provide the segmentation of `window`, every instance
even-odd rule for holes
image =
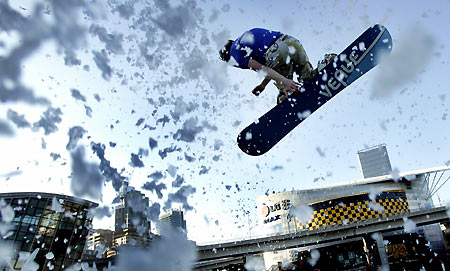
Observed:
[[[43,213],[43,209],[41,208],[37,208],[35,211],[35,216],[40,217]]]
[[[35,208],[33,206],[29,206],[26,210],[26,214],[31,216],[34,215]]]
[[[20,231],[23,232],[27,232],[29,227],[29,224],[27,223],[22,222],[22,223],[19,228]]]
[[[47,199],[41,199],[37,204],[37,208],[45,209],[44,208],[46,207],[47,203]]]
[[[38,200],[34,198],[32,198],[29,202],[29,206],[36,207],[38,203]]]

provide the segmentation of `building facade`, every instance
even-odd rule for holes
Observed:
[[[383,144],[377,146],[358,151],[357,153],[359,160],[360,168],[364,178],[368,178],[380,176],[387,175],[391,174],[392,168],[386,146],[387,145]]]
[[[150,222],[147,218],[147,210],[149,206],[149,199],[141,192],[137,190],[134,187],[130,186],[125,181],[120,191],[120,204],[115,207],[115,232],[121,231],[122,229],[131,228],[136,228],[142,226],[149,230],[150,227]]]
[[[149,199],[142,193],[133,187],[128,185],[125,181],[120,191],[120,203],[115,208],[115,226],[113,236],[113,240],[112,249],[107,251],[107,257],[116,256],[120,246],[127,245],[145,247],[149,245],[152,239],[151,232],[150,234],[151,225],[148,217]]]
[[[107,256],[107,250],[113,246],[113,231],[108,229],[92,229],[89,233],[86,244],[82,259],[84,260],[88,260],[96,258],[105,257]]]
[[[159,216],[159,220],[162,225],[168,225],[173,229],[179,230],[183,232],[186,232],[186,221],[184,217],[183,211],[174,209],[171,209],[171,210]]]
[[[39,266],[39,270],[62,270],[77,262],[81,257],[91,225],[92,219],[87,216],[88,209],[97,207],[98,204],[85,200],[68,196],[56,194],[27,192],[28,193],[1,193],[0,198],[5,206],[11,206],[14,211],[14,217],[11,223],[10,231],[5,235],[3,239],[13,245],[16,249],[14,256],[11,260],[10,265],[16,270],[20,270],[24,263],[23,259],[19,259],[19,254],[30,253],[36,253],[34,260]]]
[[[369,220],[404,214],[414,210],[433,207],[432,195],[437,191],[432,187],[438,187],[436,182],[450,167],[445,167],[393,174],[385,146],[382,145],[358,152],[363,178],[357,181],[318,188],[274,193],[257,198],[256,202],[259,212],[258,222],[265,234],[285,234],[300,231],[318,230],[333,227],[337,227]],[[416,227],[406,234],[402,231],[381,234],[371,237],[337,243],[327,248],[322,248],[321,257],[329,257],[328,261],[333,261],[338,266],[337,270],[344,270],[377,264],[384,267],[389,264],[394,265],[396,261],[402,262],[413,254],[418,257],[418,252],[429,247],[433,253],[445,253],[445,245],[443,237],[437,224],[424,227]],[[302,257],[310,257],[308,250],[312,248],[293,250],[265,253],[264,257],[267,268],[281,262],[296,260]],[[402,254],[398,252],[402,247],[404,251],[411,249],[410,253]],[[293,257],[296,253],[300,253],[300,257]]]

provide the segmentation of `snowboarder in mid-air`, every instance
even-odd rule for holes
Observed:
[[[311,71],[311,65],[302,47],[298,41],[283,34],[262,29],[253,29],[245,33],[235,41],[230,41],[224,49],[220,51],[222,59],[240,68],[249,68],[258,71],[262,70],[265,74],[264,82],[253,90],[255,94],[263,90],[267,83],[271,80],[275,80],[281,91],[277,105],[253,122],[240,132],[237,138],[237,142],[240,149],[247,154],[255,156],[264,154],[274,146],[292,130],[344,89],[378,64],[379,58],[392,50],[392,39],[389,32],[384,26],[376,24],[365,31],[339,54],[327,54],[323,60],[319,61],[317,69]],[[294,71],[298,76],[298,83],[292,81]],[[287,95],[291,95],[289,99],[285,99]]]
[[[290,92],[298,91],[303,83],[311,78],[317,71],[313,69],[306,53],[300,41],[293,37],[282,33],[261,28],[255,28],[246,32],[235,40],[229,40],[219,52],[220,58],[224,61],[229,62],[235,66],[244,69],[251,69],[258,72],[261,71],[265,74],[265,78],[261,83],[253,89],[252,93],[257,96],[262,92],[271,80],[276,80],[275,84],[279,90],[279,94],[277,98],[277,103],[279,103],[287,97]],[[336,54],[331,54],[325,60],[328,64]],[[297,82],[293,81],[293,75],[295,71],[297,78]]]

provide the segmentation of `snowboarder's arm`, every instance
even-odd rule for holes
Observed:
[[[286,78],[274,70],[268,67],[263,65],[257,61],[253,59],[250,59],[248,63],[249,68],[256,71],[263,71],[266,75],[266,79],[270,80],[274,80],[276,81],[284,87],[285,91],[289,92],[296,91],[299,89],[300,85],[292,80]]]
[[[260,84],[253,89],[252,93],[257,96],[259,96],[260,93],[264,90],[267,85],[271,80],[271,79],[266,77],[261,83],[262,84]]]

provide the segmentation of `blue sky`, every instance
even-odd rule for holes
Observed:
[[[32,13],[34,1],[11,1],[8,5],[35,24],[42,35],[38,38],[14,25],[2,23],[0,55],[20,65],[21,69],[11,76],[3,70],[0,77],[8,85],[29,87],[36,96],[46,97],[54,109],[59,108],[61,121],[54,122],[57,129],[46,134],[43,128],[19,128],[8,115],[8,110],[14,111],[31,125],[39,122],[48,105],[9,100],[0,104],[0,120],[14,135],[1,134],[2,163],[0,181],[4,183],[4,191],[43,191],[72,194],[72,182],[95,172],[73,172],[73,150],[67,150],[69,128],[80,126],[86,131],[76,143],[86,151],[82,162],[99,167],[100,159],[92,150],[92,143],[105,144],[105,158],[118,173],[140,190],[143,184],[150,182],[153,190],[145,191],[154,205],[192,208],[186,215],[190,239],[206,242],[236,237],[247,233],[249,226],[256,223],[255,198],[267,192],[309,188],[361,179],[356,151],[386,142],[393,167],[402,172],[450,164],[448,112],[449,61],[448,38],[444,33],[450,10],[448,1],[376,1],[285,1],[275,4],[271,1],[221,1],[171,2],[151,1],[145,4],[122,1],[110,1],[92,6],[83,16],[75,5],[70,7],[76,19],[69,22],[54,16],[61,7],[45,2],[42,28],[37,25],[40,17]],[[251,157],[241,153],[235,142],[238,132],[274,105],[277,91],[272,84],[257,98],[250,92],[262,79],[259,74],[230,67],[218,61],[217,50],[227,39],[234,39],[250,28],[261,27],[281,31],[300,39],[314,67],[324,53],[341,51],[368,27],[377,23],[386,25],[394,41],[392,56],[357,81],[310,117],[263,157]],[[85,187],[80,196],[88,198],[103,190],[101,204],[109,206],[116,195],[111,182],[105,181]],[[10,53],[26,39],[36,38],[40,43],[29,54],[13,58]],[[450,201],[447,184],[439,194],[442,200]],[[132,154],[140,154],[142,168],[131,160]],[[184,180],[182,187],[172,185],[178,176]],[[150,137],[159,143],[153,150],[149,145]],[[109,220],[95,224],[101,226],[113,223]],[[177,192],[186,193],[187,198],[177,197]],[[49,129],[48,122],[42,125]]]

